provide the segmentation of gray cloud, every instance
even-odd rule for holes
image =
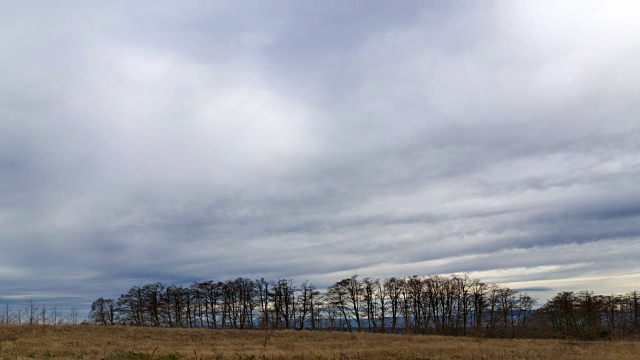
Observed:
[[[0,60],[0,219],[1,228],[0,279],[5,300],[36,298],[83,306],[97,296],[117,296],[129,286],[158,280],[183,283],[210,278],[251,277],[310,279],[322,287],[356,272],[364,276],[406,276],[416,274],[467,273],[546,296],[560,290],[630,291],[640,277],[636,250],[640,233],[640,203],[635,200],[640,172],[639,86],[637,6],[610,2],[600,7],[560,5],[552,11],[535,4],[500,2],[484,6],[454,2],[445,4],[364,2],[310,4],[282,1],[266,6],[244,3],[184,3],[86,4],[31,7],[6,2],[0,19],[5,55]]]

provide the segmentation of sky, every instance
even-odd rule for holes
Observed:
[[[56,304],[85,306],[98,297],[117,297],[132,286],[159,281],[187,285],[195,280],[245,278],[308,280],[322,288],[356,273],[363,277],[462,274],[525,291],[544,301],[560,291],[590,290],[607,294],[640,290],[640,26],[640,5],[633,1],[400,1],[42,1],[0,1],[0,302],[49,301]]]

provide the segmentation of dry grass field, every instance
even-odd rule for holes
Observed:
[[[589,342],[546,340],[500,340],[429,336],[411,336],[388,334],[360,334],[350,333],[277,331],[270,333],[262,331],[212,330],[196,329],[168,329],[88,326],[36,326],[2,325],[0,329],[0,359],[7,359],[178,359],[636,359],[640,358],[640,342]]]

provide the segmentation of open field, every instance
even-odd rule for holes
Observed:
[[[547,340],[499,340],[450,337],[384,334],[279,331],[268,333],[261,331],[138,328],[130,327],[72,326],[49,326],[1,325],[0,330],[0,359],[226,359],[637,359],[640,354],[640,342],[590,342]]]

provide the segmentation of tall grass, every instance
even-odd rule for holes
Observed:
[[[277,331],[273,332],[255,331],[118,327],[92,326],[49,326],[1,325],[0,330],[0,359],[152,359],[156,360],[187,359],[375,359],[487,359],[637,359],[640,353],[640,342],[589,342],[554,340],[505,340],[413,335],[327,332],[293,331]]]

